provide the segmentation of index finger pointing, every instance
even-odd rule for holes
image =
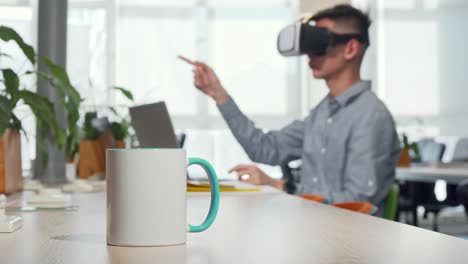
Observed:
[[[178,58],[188,63],[189,64],[193,65],[194,66],[198,66],[195,62],[183,56],[180,55],[176,57],[178,57]]]

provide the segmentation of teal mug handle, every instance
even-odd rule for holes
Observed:
[[[199,165],[204,169],[208,176],[211,187],[211,197],[210,208],[208,214],[206,218],[201,225],[195,226],[188,224],[188,231],[192,233],[201,232],[205,230],[211,226],[214,221],[216,217],[219,205],[220,193],[219,189],[219,185],[215,170],[207,161],[199,158],[189,158],[189,163],[187,167],[193,165]]]

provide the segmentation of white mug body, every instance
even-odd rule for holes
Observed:
[[[107,241],[109,245],[126,246],[159,246],[183,244],[186,240],[187,223],[186,218],[186,173],[187,159],[185,149],[108,149],[106,157],[107,179]]]

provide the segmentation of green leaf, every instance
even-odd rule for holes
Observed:
[[[108,107],[109,110],[116,116],[118,116],[118,114],[115,108],[113,107]]]
[[[99,136],[99,131],[96,130],[92,125],[92,120],[98,117],[96,112],[87,112],[85,115],[84,126],[83,124],[84,139],[87,140],[94,140],[98,138]]]
[[[34,50],[33,47],[28,44],[24,42],[20,35],[14,30],[11,28],[4,26],[0,26],[0,38],[4,41],[9,41],[11,40],[17,43],[17,44],[31,63],[33,65],[34,65],[36,61],[35,57],[36,55]]]
[[[71,83],[68,75],[64,68],[59,65],[54,63],[48,58],[44,56],[43,60],[48,69],[50,74],[38,72],[38,77],[49,81],[53,87],[55,87],[59,92],[61,101],[65,108],[67,120],[67,136],[65,144],[66,144],[67,155],[73,155],[76,148],[74,145],[79,141],[78,122],[80,117],[79,112],[79,108],[82,101],[83,101],[80,95]]]
[[[21,122],[18,117],[14,114],[12,113],[10,122],[9,127],[10,128],[14,131],[17,132],[23,131],[25,134],[26,136],[26,132],[22,127]]]
[[[36,118],[36,121],[39,128],[51,131],[56,140],[58,147],[62,148],[66,142],[66,134],[64,130],[58,126],[56,119],[55,110],[53,105],[47,98],[30,91],[26,90],[20,90],[20,97],[31,109]]]
[[[411,150],[413,150],[414,153],[416,157],[419,157],[420,155],[419,148],[417,144],[417,143],[414,142],[409,145],[409,146]]]
[[[134,100],[133,94],[127,89],[122,87],[115,86],[111,87],[114,88],[114,89],[119,91],[128,99],[132,101]]]
[[[9,126],[12,113],[12,109],[13,110],[11,107],[10,101],[6,96],[2,95],[0,95],[0,135],[4,133],[4,132]]]
[[[9,69],[2,69],[3,76],[4,78],[4,82],[7,94],[10,94],[13,100],[17,97],[19,90],[19,79],[17,75],[13,70]]]
[[[52,78],[46,73],[37,71],[35,72],[37,76],[37,77],[43,79],[43,80],[52,81]]]
[[[409,144],[407,135],[405,134],[403,134],[403,144],[404,148],[409,148]]]
[[[73,158],[74,156],[78,151],[79,143],[79,139],[78,130],[73,130],[75,131],[69,131],[68,135],[67,136],[66,148],[67,158]]]
[[[58,88],[63,97],[66,97],[67,101],[74,105],[78,105],[82,102],[80,95],[72,85],[69,79],[69,77],[64,68],[59,65],[54,63],[48,58],[44,56],[43,60],[48,69],[50,73],[49,80],[51,80],[54,87]]]
[[[124,140],[128,137],[129,131],[129,123],[125,121],[122,121],[122,123],[114,122],[113,122],[110,124],[111,130],[115,139],[118,140]]]
[[[46,168],[48,161],[48,154],[45,142],[45,140],[47,140],[45,136],[47,133],[46,129],[40,128],[39,127],[38,136],[38,140],[36,141],[38,146],[39,154],[37,158],[41,162],[39,163],[40,167],[39,170],[41,175],[42,174],[43,174]]]
[[[0,56],[11,58],[12,58],[12,56],[8,54],[4,53],[1,53],[0,51]]]
[[[27,71],[22,75],[27,75],[36,73],[36,71],[33,71],[29,70]]]
[[[23,102],[29,106],[35,117],[38,128],[37,142],[39,151],[40,169],[41,173],[44,171],[48,162],[48,155],[45,142],[46,142],[50,132],[54,136],[56,143],[60,149],[62,148],[66,141],[66,134],[64,130],[58,126],[56,119],[55,110],[53,105],[46,97],[42,96],[30,91],[26,90],[21,90],[19,95]]]

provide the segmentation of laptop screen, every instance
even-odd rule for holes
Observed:
[[[165,102],[159,102],[155,103],[137,106],[129,108],[131,118],[131,122],[141,147],[146,148],[180,148]]]

